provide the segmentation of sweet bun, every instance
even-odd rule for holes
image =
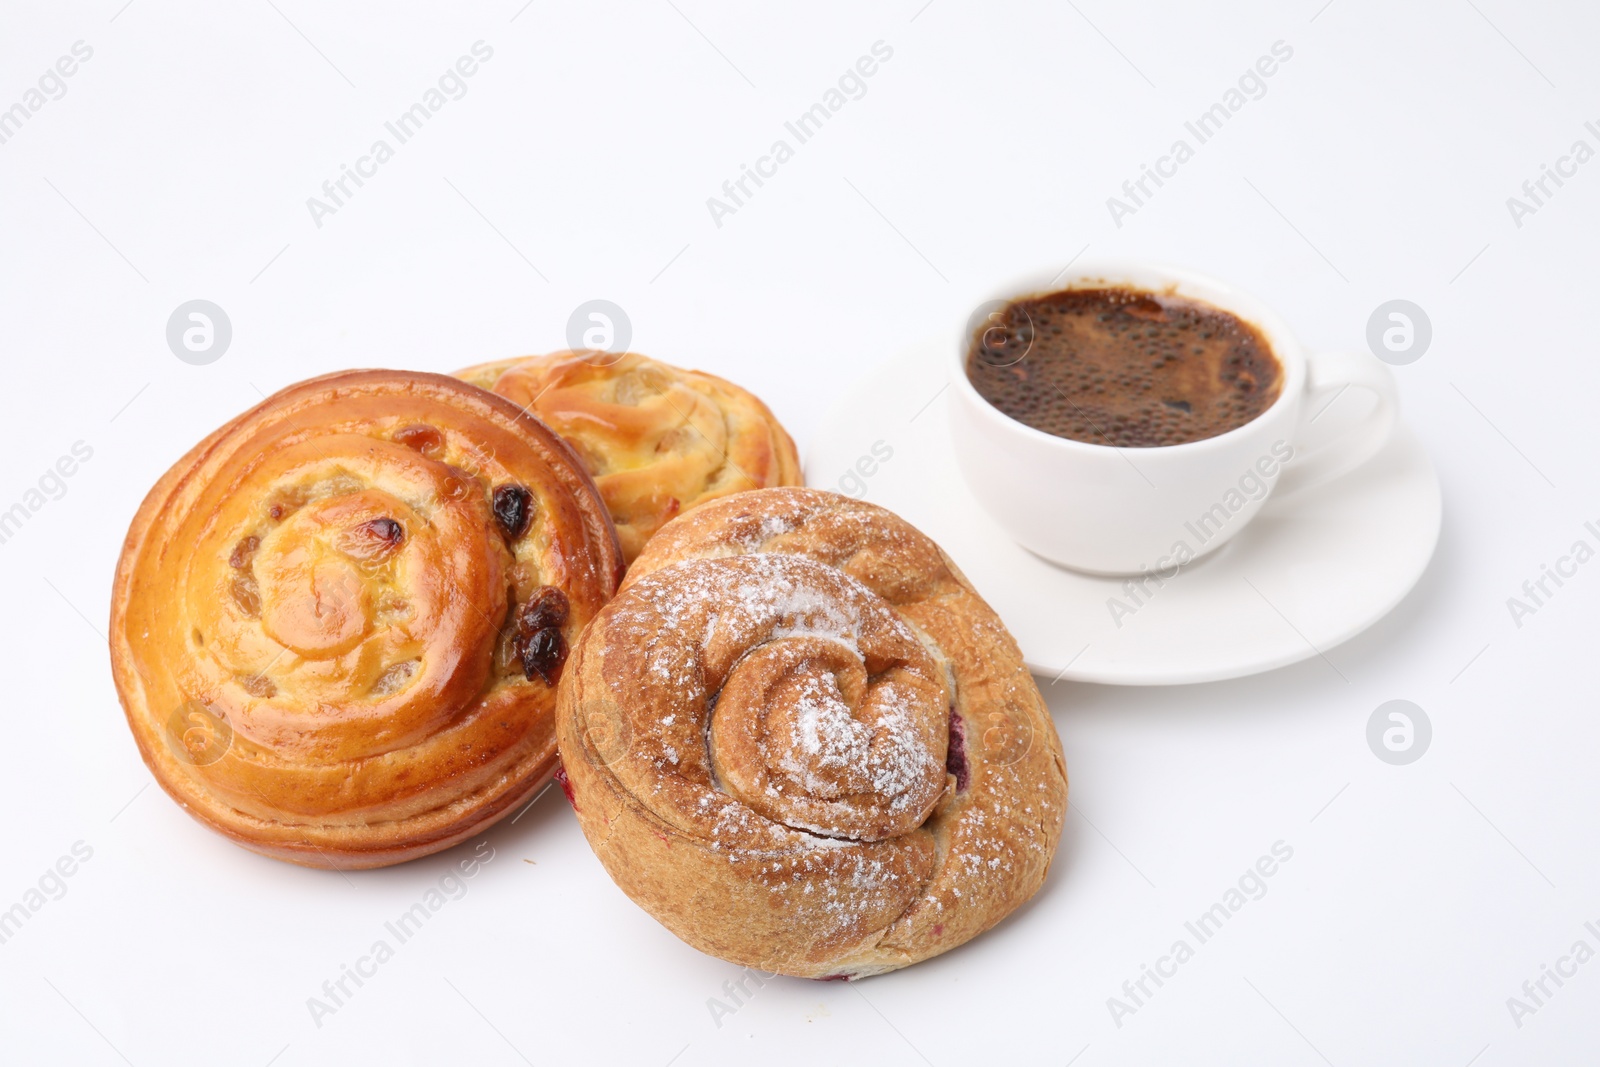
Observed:
[[[1059,740],[1039,692],[1001,621],[931,540],[884,508],[808,488],[778,488],[737,494],[704,505],[663,527],[635,561],[618,596],[601,611],[575,646],[559,691],[558,736],[571,799],[592,849],[623,891],[691,946],[747,967],[809,978],[857,978],[896,969],[951,949],[993,926],[1029,898],[1043,882],[1062,831],[1068,785]]]
[[[140,752],[161,786],[200,821],[257,852],[313,867],[372,868],[439,851],[478,831],[532,795],[555,770],[554,699],[569,644],[614,591],[623,571],[620,548],[595,486],[563,441],[514,403],[447,376],[352,370],[293,385],[223,426],[182,458],[151,490],[132,523],[116,573],[110,633],[115,681]]]
[[[680,369],[635,353],[568,352],[489,363],[457,372],[459,377],[505,396],[539,416],[570,443],[596,481],[615,522],[626,560],[631,563],[654,532],[677,515],[709,500],[744,490],[802,484],[800,465],[792,440],[764,403],[744,389],[711,374]]]

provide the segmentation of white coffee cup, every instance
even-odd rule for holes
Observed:
[[[996,291],[965,320],[950,360],[952,437],[961,471],[980,504],[1016,542],[1050,561],[1098,574],[1169,573],[1223,546],[1257,514],[1270,495],[1280,498],[1337,478],[1372,458],[1388,440],[1397,418],[1398,399],[1393,376],[1384,364],[1365,352],[1306,354],[1277,315],[1231,285],[1186,270],[1136,262],[1102,262],[1076,267],[1066,276],[1041,271]],[[966,360],[976,334],[1003,302],[1069,288],[1127,288],[1190,298],[1229,312],[1258,328],[1282,370],[1280,396],[1254,420],[1217,436],[1175,445],[1133,448],[1087,443],[1052,435],[1009,417],[983,399],[966,374]],[[1376,400],[1364,418],[1335,438],[1312,447],[1299,447],[1310,420],[1350,387],[1368,390]]]

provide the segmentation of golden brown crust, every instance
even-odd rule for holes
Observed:
[[[174,465],[149,493],[129,529],[115,578],[111,623],[112,663],[119,694],[144,759],[163,788],[199,820],[255,851],[309,866],[378,867],[444,849],[486,826],[545,783],[555,770],[553,662],[616,588],[622,572],[620,549],[594,485],[562,440],[511,402],[446,376],[388,371],[349,371],[293,385],[215,431]],[[552,679],[524,667],[520,654],[530,644],[523,619],[547,630],[533,659]],[[543,614],[525,611],[545,587]],[[521,530],[506,529],[524,500]]]
[[[803,977],[860,977],[902,967],[955,947],[1002,920],[1041,886],[1063,827],[1066,771],[1054,725],[1014,642],[999,620],[931,540],[883,508],[813,489],[779,488],[730,495],[667,524],[636,560],[619,592],[579,640],[558,695],[558,738],[580,824],[604,866],[628,895],[691,945],[742,965]]]
[[[532,411],[570,442],[593,475],[617,525],[625,557],[631,563],[648,539],[674,516],[707,501],[750,489],[803,484],[794,443],[764,403],[746,390],[708,373],[680,369],[634,353],[559,352],[485,364],[457,372],[458,377],[499,393]]]

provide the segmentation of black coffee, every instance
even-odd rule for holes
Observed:
[[[1254,326],[1223,310],[1187,298],[1120,288],[1069,290],[1012,301],[978,328],[970,343],[966,373],[980,394],[999,411],[1031,427],[1067,439],[1123,447],[1150,447],[1180,444],[1216,436],[1252,421],[1274,403],[1281,389],[1282,369],[1265,338]]]

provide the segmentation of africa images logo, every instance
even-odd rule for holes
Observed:
[[[1184,137],[1176,138],[1167,153],[1156,158],[1154,166],[1142,163],[1140,176],[1123,181],[1121,192],[1126,199],[1113,196],[1107,198],[1106,205],[1112,221],[1120,230],[1124,218],[1135,214],[1153,198],[1156,191],[1178,175],[1180,167],[1195,157],[1197,148],[1217,136],[1228,121],[1251,101],[1260,101],[1268,92],[1267,80],[1294,56],[1294,48],[1281,38],[1270,46],[1270,53],[1261,56],[1239,76],[1235,86],[1228,88],[1218,100],[1192,120],[1184,123],[1184,130],[1195,143]]]
[[[467,80],[478,73],[482,64],[492,59],[495,50],[484,41],[479,39],[470,46],[471,55],[462,55],[438,77],[436,84],[426,89],[418,102],[412,104],[383,127],[394,143],[383,137],[374,140],[366,153],[356,158],[354,166],[342,163],[339,176],[325,181],[322,186],[322,197],[312,196],[307,198],[306,204],[310,217],[317,229],[322,229],[324,217],[336,214],[368,180],[376,177],[380,166],[395,158],[397,147],[405,144],[418,134],[428,122],[450,102],[462,99],[468,92]]]
[[[713,196],[707,198],[706,205],[712,221],[720,229],[726,216],[734,215],[770,179],[777,175],[779,167],[795,157],[797,146],[803,145],[817,135],[828,121],[852,100],[860,100],[868,91],[867,79],[876,74],[894,55],[894,49],[881,39],[872,44],[869,55],[863,55],[840,75],[834,86],[825,90],[820,99],[791,121],[784,122],[784,130],[795,140],[792,146],[787,138],[775,138],[767,153],[757,157],[754,167],[741,163],[741,174],[723,183],[721,191],[725,199]]]

